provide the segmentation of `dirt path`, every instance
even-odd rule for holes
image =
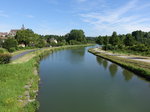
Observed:
[[[131,56],[119,54],[108,52],[105,51],[98,48],[94,48],[94,51],[102,53],[113,56],[124,58],[134,60],[146,62],[150,63],[150,57],[140,56],[139,56],[129,55]]]

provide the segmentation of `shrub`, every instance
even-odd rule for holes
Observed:
[[[69,41],[70,45],[80,45],[82,43],[80,42],[75,40],[71,40]]]
[[[17,43],[16,39],[9,39],[5,40],[5,42],[3,43],[3,47],[7,49],[8,51],[12,48],[17,48],[18,42]]]
[[[11,56],[10,54],[4,54],[0,53],[0,64],[6,64],[10,62]]]
[[[9,49],[9,52],[13,52],[17,50],[15,49],[17,48],[13,47]]]
[[[149,48],[143,44],[139,44],[135,45],[129,48],[132,50],[137,51],[144,52],[149,50]]]
[[[6,49],[2,48],[0,48],[0,53],[7,53],[8,51]]]

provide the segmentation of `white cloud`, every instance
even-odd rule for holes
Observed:
[[[144,18],[144,13],[142,14],[131,14],[129,13],[135,11],[137,6],[138,0],[132,0],[125,5],[119,8],[108,10],[106,10],[102,12],[99,12],[83,13],[79,15],[81,16],[83,21],[92,25],[93,25],[93,29],[97,31],[97,33],[104,35],[108,34],[109,35],[114,31],[116,31],[120,33],[128,33],[133,31],[136,30],[150,31],[150,23],[149,23],[148,23],[150,20],[150,17]],[[139,6],[142,8],[147,7],[147,5]],[[144,24],[146,21],[148,24]]]

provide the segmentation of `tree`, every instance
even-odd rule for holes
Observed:
[[[103,43],[106,47],[109,43],[109,38],[110,37],[106,36],[104,37],[103,38]]]
[[[113,33],[109,40],[109,43],[114,46],[119,44],[119,39],[116,32],[113,32]]]
[[[79,42],[84,43],[86,42],[86,40],[83,30],[71,30],[71,33],[70,31],[69,36],[67,40],[70,41],[71,40],[75,40]]]
[[[135,43],[134,39],[135,40],[133,36],[131,34],[127,34],[125,39],[124,40],[124,44],[127,46],[131,46]]]
[[[100,36],[96,38],[96,43],[100,45],[103,45],[104,39],[102,36]]]
[[[11,49],[15,49],[14,50],[17,48],[18,42],[17,43],[16,39],[11,39],[13,38],[5,40],[4,44],[3,42],[3,47],[9,51],[11,51]]]
[[[25,29],[27,30],[23,30],[17,31],[15,38],[18,42],[19,44],[23,44],[22,43],[26,45],[27,46],[29,46],[30,42],[31,42],[35,40],[34,36],[35,38],[35,35],[33,31],[29,29]]]
[[[38,40],[35,46],[41,48],[46,46],[46,41],[42,39],[38,39]]]
[[[0,47],[2,47],[3,41],[4,40],[0,39]]]
[[[143,37],[144,39],[144,32],[140,31],[134,31],[133,33],[132,31],[132,36],[134,36],[137,41],[140,41]]]

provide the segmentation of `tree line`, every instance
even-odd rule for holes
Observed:
[[[62,36],[56,35],[40,35],[35,33],[30,29],[26,29],[24,30],[17,31],[17,32],[14,38],[9,38],[4,41],[0,39],[0,47],[7,49],[10,52],[12,52],[19,49],[34,48],[38,48],[54,46],[72,45],[79,44],[85,44],[89,42],[91,42],[95,41],[89,38],[86,38],[83,30],[79,30],[75,29],[71,30],[68,34]],[[23,44],[24,46],[24,47],[22,46]]]
[[[96,38],[96,43],[102,45],[103,50],[107,50],[120,51],[128,52],[137,53],[144,55],[150,55],[150,32],[136,31],[132,31],[134,32],[124,35],[125,34],[121,35],[117,35],[117,32],[112,32],[114,33],[110,36],[100,36]]]

